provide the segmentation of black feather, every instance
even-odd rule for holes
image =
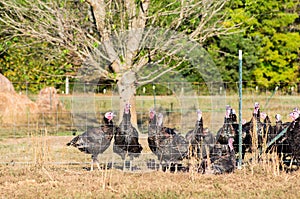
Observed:
[[[151,117],[149,121],[148,132],[148,144],[151,150],[157,157],[160,162],[172,163],[176,163],[176,162],[181,160],[187,156],[188,148],[188,144],[185,138],[179,134],[176,133],[175,129],[162,126],[162,123],[158,124],[157,120],[156,115],[152,118]]]
[[[120,155],[123,160],[128,156],[132,159],[132,158],[137,157],[139,157],[143,148],[139,142],[139,138],[138,131],[133,126],[131,122],[131,114],[129,109],[129,112],[124,111],[123,116],[123,118],[118,128],[116,129],[114,137],[114,141],[113,150],[116,154]]]
[[[85,153],[93,155],[92,156],[93,162],[98,162],[98,155],[104,152],[110,145],[111,141],[113,137],[115,128],[113,122],[104,117],[103,119],[104,123],[104,124],[99,127],[91,128],[86,131],[82,134],[75,137],[68,143],[67,142],[67,146],[73,146],[77,148],[81,151]]]

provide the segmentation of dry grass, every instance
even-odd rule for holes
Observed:
[[[279,171],[276,162],[269,161],[255,162],[242,168],[230,174],[218,175],[200,174],[195,172],[185,173],[181,172],[175,173],[171,173],[144,169],[133,172],[124,172],[118,168],[89,171],[83,168],[90,166],[90,156],[82,153],[72,147],[66,147],[65,143],[73,137],[67,136],[45,136],[35,136],[19,139],[10,139],[2,140],[0,144],[1,159],[0,172],[0,193],[2,198],[284,198],[300,198],[300,193],[298,190],[300,186],[300,171],[289,173]],[[144,148],[142,157],[135,161],[138,166],[142,166],[141,162],[145,162],[145,159],[152,158],[146,145],[146,139],[141,138],[141,142]],[[111,148],[101,157],[102,165],[105,165],[113,159]],[[264,159],[269,160],[273,158],[269,156]],[[26,159],[29,164],[23,164]],[[9,150],[11,155],[7,153]]]
[[[156,159],[147,145],[147,135],[140,135],[140,141],[144,148],[141,157],[134,162],[136,170],[132,172],[124,172],[120,169],[121,159],[112,152],[112,145],[104,154],[99,157],[103,170],[87,171],[85,168],[90,166],[91,156],[82,153],[76,149],[64,145],[74,136],[54,136],[45,129],[37,129],[29,130],[25,127],[24,133],[20,133],[14,126],[12,135],[5,130],[0,132],[0,192],[1,198],[300,198],[300,171],[289,173],[279,170],[280,160],[273,154],[262,154],[263,161],[250,163],[231,174],[217,175],[200,174],[196,172],[185,173],[181,172],[171,173],[151,170],[146,168],[146,160],[151,159]],[[272,118],[277,112],[282,113],[284,121],[288,121],[286,116],[290,110],[299,104],[300,98],[295,96],[275,96],[269,102],[268,108],[263,106],[268,100],[268,96],[248,96],[244,97],[243,114],[245,119],[249,121],[255,100],[260,102],[262,111],[266,111]],[[203,110],[204,124],[214,130],[220,128],[223,121],[224,110],[214,110],[210,103],[210,97],[200,97],[198,106]],[[170,103],[174,102],[174,115],[178,109],[178,102],[174,101],[167,97],[157,97],[157,104],[162,107],[170,108]],[[144,98],[138,101],[139,110],[147,113],[153,99],[146,100]],[[237,109],[238,105],[237,96],[227,96],[225,104],[230,104]],[[188,117],[190,127],[194,127],[194,108],[192,103],[188,103],[191,110]],[[212,110],[220,115],[221,121],[212,119]],[[174,120],[167,120],[166,124],[172,127]],[[108,163],[115,166],[110,169],[104,169]],[[247,154],[247,158],[251,158],[254,154]],[[108,107],[97,111],[105,111]],[[183,119],[180,123],[188,123]]]
[[[159,171],[144,173],[128,173],[118,170],[86,171],[79,167],[75,166],[66,168],[62,166],[37,167],[25,165],[23,166],[6,166],[2,165],[0,168],[0,193],[3,198],[299,198],[300,176],[300,171],[290,174],[282,173],[279,175],[274,175],[265,171],[257,166],[254,173],[246,169],[238,170],[234,173],[216,176],[217,175],[207,175],[184,173],[164,173]]]

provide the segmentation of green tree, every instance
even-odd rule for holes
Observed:
[[[258,84],[267,86],[268,87],[273,87],[281,84],[284,86],[291,82],[296,82],[299,75],[298,71],[299,65],[299,58],[298,60],[300,45],[300,41],[299,28],[298,30],[293,27],[296,25],[296,19],[299,18],[299,4],[297,7],[297,1],[259,1],[260,6],[254,5],[250,11],[254,13],[258,13],[260,23],[254,28],[259,31],[251,33],[262,39],[260,51],[261,54],[260,59],[260,63],[254,72]]]
[[[296,82],[298,77],[300,40],[299,37],[299,4],[293,0],[283,1],[265,0],[240,0],[238,1],[231,1],[226,10],[231,16],[232,22],[237,23],[241,23],[241,30],[239,34],[218,37],[214,37],[207,41],[205,45],[214,58],[214,60],[221,69],[224,81],[238,81],[238,49],[243,50],[243,80],[252,85],[254,80],[257,85],[272,88],[278,85],[284,86],[291,82]]]
[[[37,44],[31,47],[25,46],[20,42],[18,42],[18,37],[16,37],[10,42],[6,42],[5,45],[2,45],[2,48],[6,48],[6,50],[3,49],[0,55],[0,71],[2,74],[10,79],[10,81],[14,83],[14,86],[17,91],[22,91],[24,90],[35,93],[42,89],[43,87],[48,86],[56,86],[57,89],[63,89],[65,85],[61,84],[65,81],[66,74],[70,76],[74,75],[74,68],[72,64],[67,61],[67,53],[55,56],[51,55],[56,53],[51,50],[48,50],[48,54],[46,54],[44,49],[55,49],[47,43],[43,43]]]

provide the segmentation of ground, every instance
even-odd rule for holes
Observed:
[[[193,172],[186,173],[182,172],[173,173],[150,170],[145,167],[146,159],[155,158],[147,146],[147,134],[140,135],[140,142],[144,147],[141,158],[135,161],[136,170],[132,172],[122,171],[117,163],[120,162],[120,158],[112,153],[112,146],[99,158],[103,165],[112,164],[117,166],[113,168],[100,170],[89,171],[91,156],[82,153],[74,147],[67,147],[66,143],[74,137],[69,133],[61,132],[65,136],[49,135],[45,129],[37,128],[45,124],[35,123],[31,125],[27,124],[23,126],[12,126],[8,129],[0,129],[0,198],[106,198],[210,198],[300,198],[300,170],[289,173],[279,170],[276,161],[269,162],[253,163],[245,166],[231,174],[217,175],[201,174]],[[275,113],[281,113],[284,121],[288,121],[288,113],[299,104],[300,98],[292,96],[276,96],[269,101],[269,96],[257,96],[253,94],[244,100],[244,116],[247,121],[251,118],[254,102],[259,101],[262,106],[262,111],[268,112],[273,122]],[[204,124],[212,130],[220,128],[224,118],[223,110],[218,110],[217,115],[220,119],[220,123],[216,123],[212,119],[210,97],[202,97],[199,102],[199,107],[203,110]],[[172,101],[167,97],[156,97],[157,103],[164,107],[169,107],[174,113],[178,109],[174,101],[174,108],[170,105]],[[144,97],[136,104],[141,104],[141,111],[148,117],[148,110],[152,105],[153,99],[146,101]],[[103,96],[96,98],[97,107],[104,107],[102,111],[95,109],[97,113],[110,109],[103,104],[111,104],[110,101],[103,103]],[[231,105],[237,109],[238,105],[237,96],[226,96],[226,103]],[[191,117],[186,117],[192,127],[194,126],[194,108],[189,108]],[[174,123],[188,123],[185,120],[181,122],[171,119],[166,121],[166,126],[175,127]],[[63,125],[54,123],[53,130]],[[67,104],[67,98],[62,100]],[[151,106],[145,103],[151,101]]]
[[[71,147],[66,147],[65,143],[73,137],[71,136],[46,136],[44,137],[33,137],[17,139],[4,139],[0,141],[2,161],[0,167],[0,192],[1,198],[300,198],[300,171],[295,171],[291,173],[280,171],[272,165],[259,163],[246,166],[230,174],[218,175],[180,172],[176,173],[148,170],[125,172],[117,168],[88,171],[90,157]],[[4,155],[7,150],[11,151],[11,155]],[[28,164],[24,163],[25,158],[28,160]],[[105,156],[109,156],[109,151]]]
[[[51,166],[39,168],[40,167],[3,165],[0,168],[1,175],[0,182],[0,193],[3,198],[299,198],[300,172],[295,172],[290,174],[282,173],[279,175],[275,175],[271,172],[269,173],[263,170],[252,172],[248,170],[237,170],[235,173],[222,175],[205,175],[193,173],[168,173],[159,171],[144,173],[129,173],[118,170],[87,171],[77,167],[71,167]]]

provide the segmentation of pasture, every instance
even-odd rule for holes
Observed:
[[[8,162],[0,165],[0,192],[2,198],[242,198],[299,198],[300,194],[299,190],[300,182],[300,171],[289,173],[279,171],[275,163],[255,163],[244,166],[241,170],[237,170],[233,173],[220,175],[205,174],[201,174],[194,172],[180,172],[174,173],[149,170],[145,168],[134,172],[124,171],[118,168],[104,168],[106,164],[102,164],[103,170],[88,171],[85,168],[90,166],[90,156],[83,154],[76,149],[66,147],[65,144],[72,136],[49,136],[43,137],[20,138],[16,140],[8,139],[1,141],[1,156],[5,156],[9,150],[13,153]],[[108,162],[111,161],[111,150],[100,157]],[[30,164],[18,162],[22,157],[34,162]],[[15,148],[16,143],[22,147]],[[141,144],[145,146],[145,138]],[[148,154],[145,152],[143,159]]]
[[[99,158],[103,170],[88,171],[86,168],[90,166],[90,156],[83,153],[72,147],[67,147],[66,143],[82,131],[74,132],[75,125],[71,121],[61,120],[63,113],[57,113],[52,117],[40,117],[38,121],[15,125],[1,127],[0,150],[0,192],[2,198],[300,198],[300,171],[287,172],[279,170],[280,161],[274,155],[270,154],[261,162],[248,162],[233,173],[220,175],[200,174],[193,171],[172,173],[153,170],[147,167],[147,160],[155,158],[147,145],[147,119],[149,108],[153,106],[153,96],[137,96],[137,110],[140,133],[140,139],[143,149],[141,157],[134,161],[134,171],[124,171],[120,169],[122,164],[121,159],[112,152],[112,146]],[[220,99],[216,96],[206,96],[191,98],[192,102],[187,102],[188,98],[182,99],[172,96],[156,96],[155,101],[157,109],[166,114],[165,126],[175,127],[182,135],[195,125],[195,108],[200,108],[203,112],[204,125],[208,127],[214,134],[222,125],[225,107],[221,108],[224,104],[229,104],[238,111],[238,96],[231,95]],[[283,121],[289,121],[288,114],[293,108],[299,105],[300,100],[298,96],[285,96],[268,93],[257,95],[253,94],[243,95],[243,118],[248,121],[251,117],[254,102],[258,101],[261,105],[261,111],[269,114],[273,123],[275,113],[280,113],[283,117]],[[90,113],[99,120],[100,114],[107,110],[117,110],[115,106],[116,100],[111,96],[94,96],[84,99],[92,101],[89,104],[91,109],[85,109],[86,113]],[[61,100],[68,111],[72,107],[71,96],[61,96]],[[212,100],[222,101],[222,105],[215,107]],[[185,100],[183,106],[180,100]],[[247,154],[249,158],[252,154]],[[194,103],[195,99],[198,104]]]

